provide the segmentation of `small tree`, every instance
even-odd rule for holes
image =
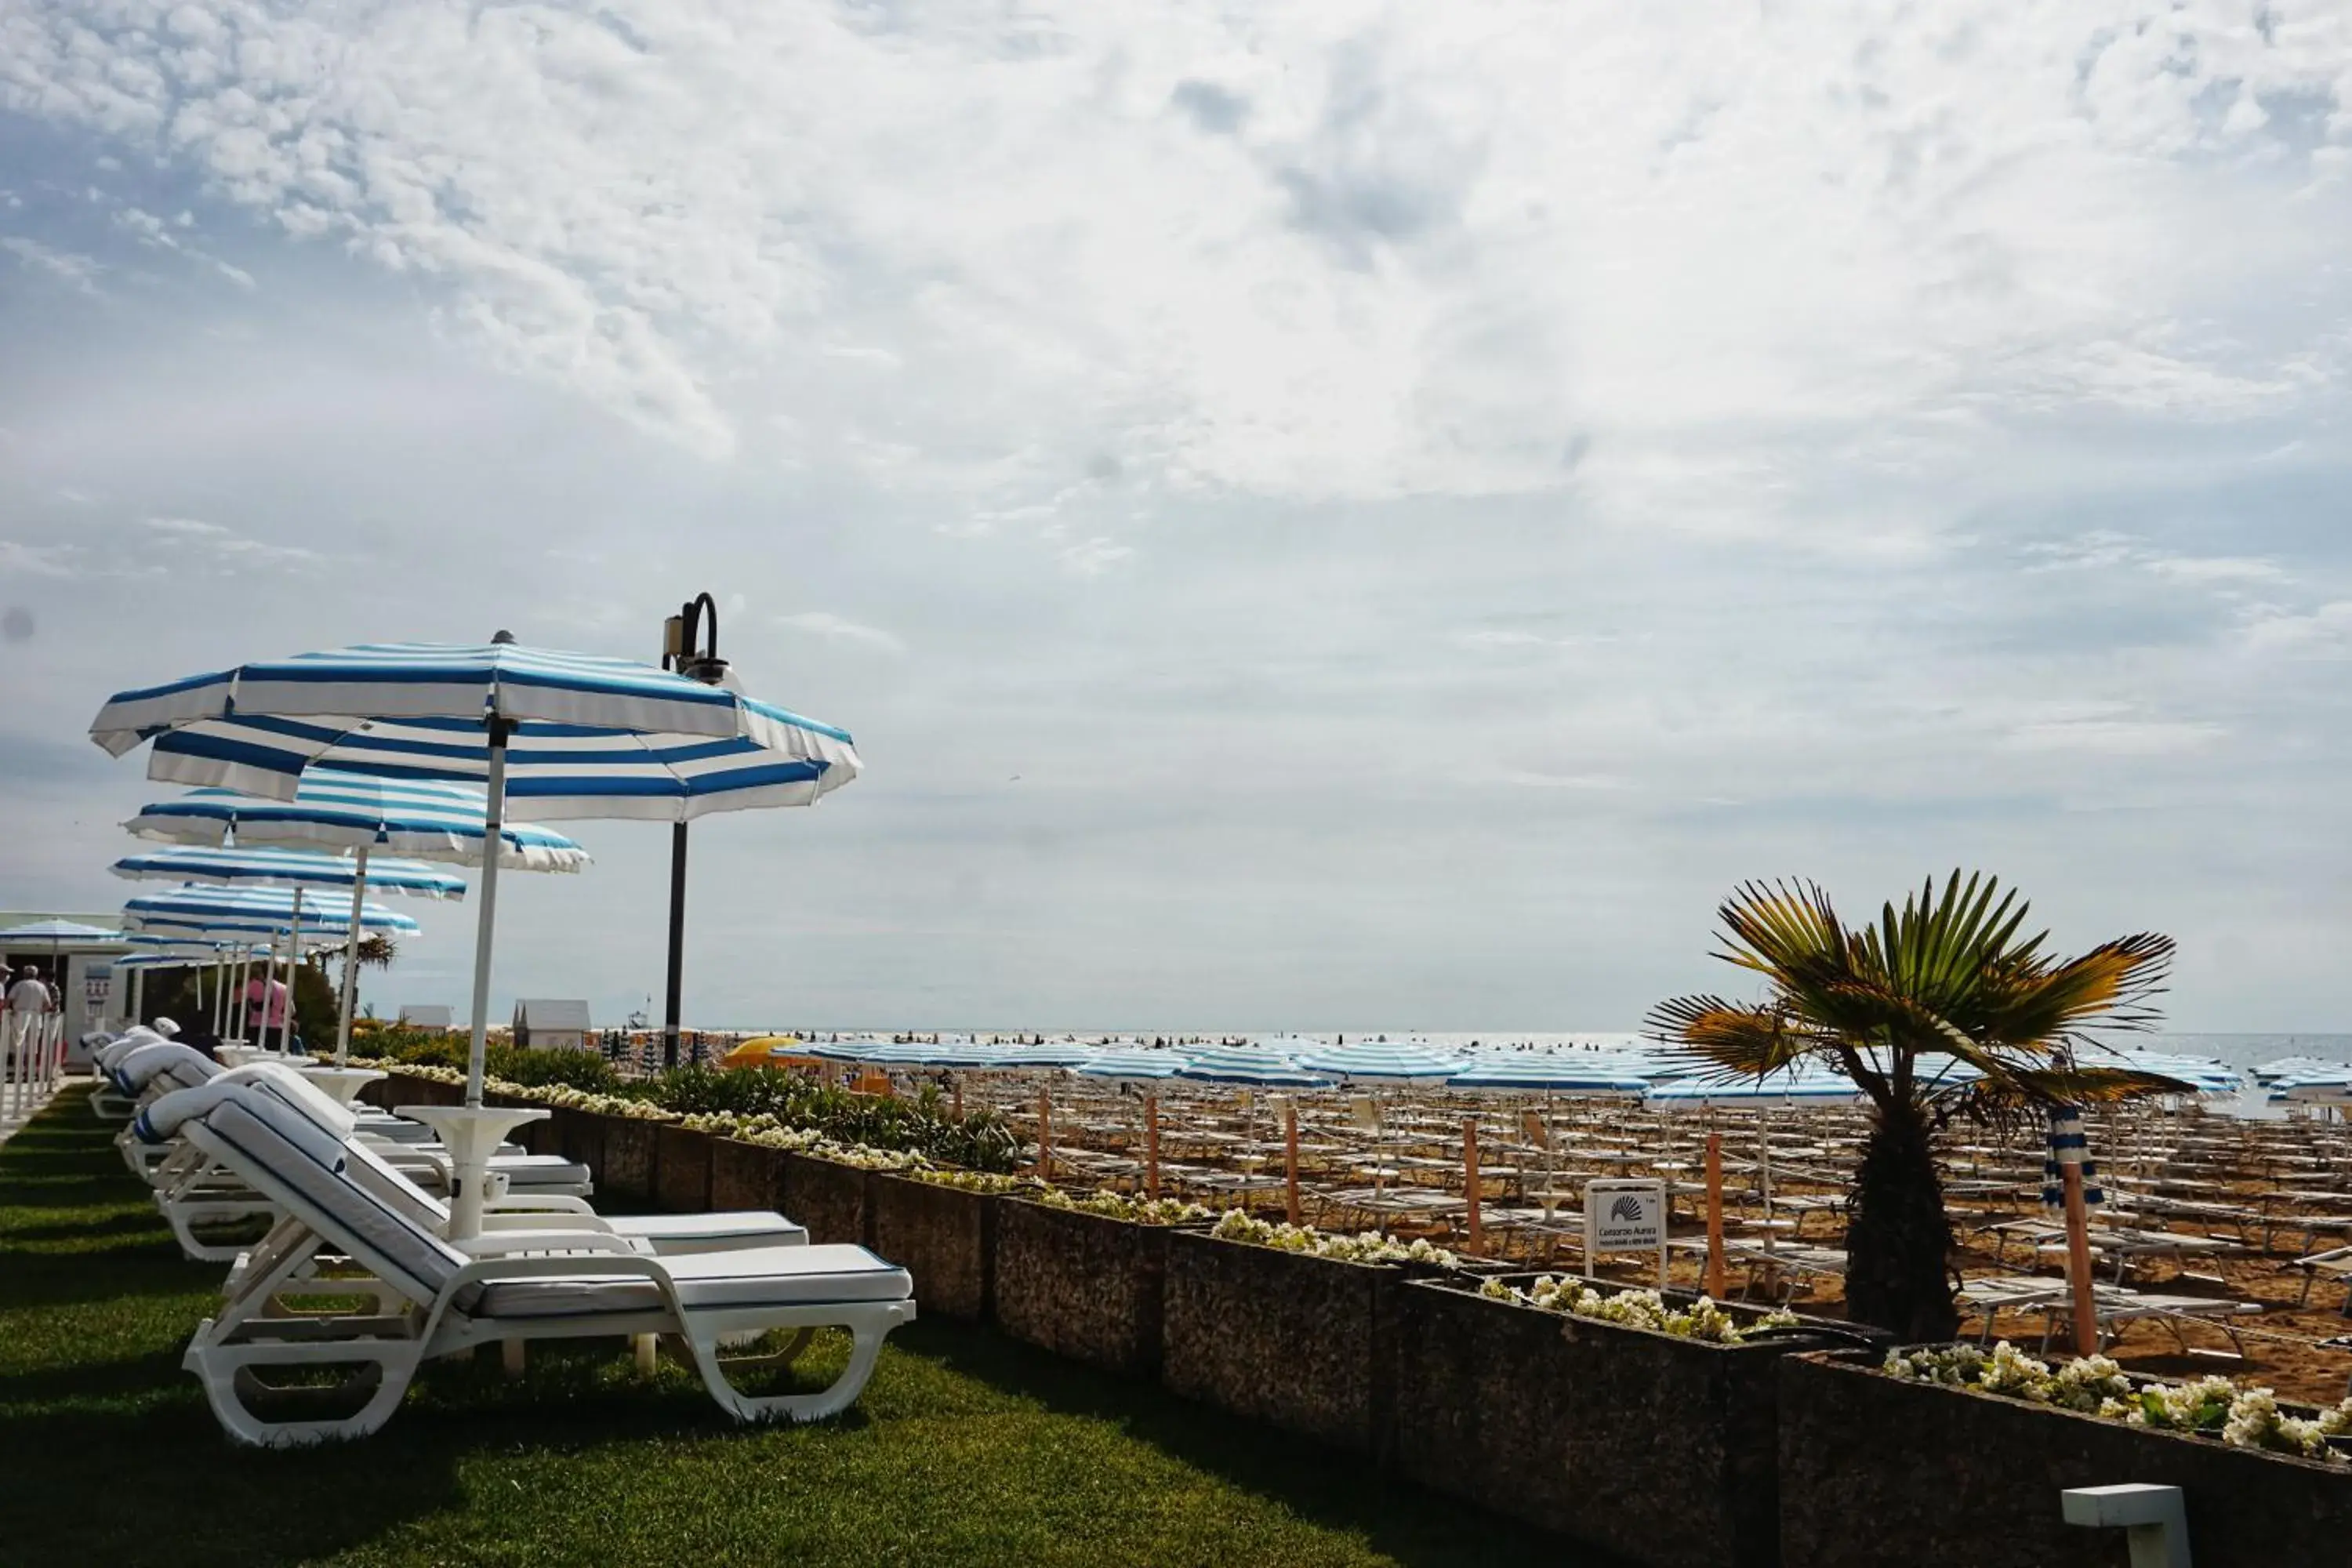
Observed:
[[[1954,873],[1939,894],[1931,879],[1900,909],[1885,904],[1877,926],[1844,927],[1824,891],[1811,882],[1742,885],[1720,909],[1725,943],[1716,956],[1765,977],[1766,995],[1752,1005],[1706,994],[1674,998],[1652,1010],[1650,1032],[1729,1075],[1765,1076],[1811,1058],[1852,1079],[1871,1105],[1869,1139],[1850,1194],[1845,1289],[1850,1316],[1916,1342],[1950,1339],[1958,1324],[1949,1259],[1954,1239],[1929,1140],[1956,1113],[1995,1118],[2033,1109],[2187,1091],[2185,1083],[2116,1067],[2084,1067],[2075,1058],[2088,1028],[2150,1028],[2174,944],[2154,932],[2122,938],[2063,961],[2045,954],[2047,932],[2020,936],[2030,907],[1991,878]],[[1953,1058],[1978,1074],[1957,1085],[1927,1057]]]

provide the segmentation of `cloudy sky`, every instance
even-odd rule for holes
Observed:
[[[246,659],[360,640],[488,637],[651,657],[664,613],[707,587],[750,689],[853,730],[870,772],[815,810],[717,818],[696,829],[688,1021],[935,1026],[1529,1029],[1625,1028],[1659,995],[1706,984],[1712,907],[1742,877],[1810,874],[1858,909],[1955,863],[2019,881],[2067,945],[2152,926],[2182,942],[2171,1016],[2187,1029],[2349,1028],[2352,544],[2346,529],[2352,289],[2352,18],[2342,5],[2210,3],[1777,7],[617,0],[584,5],[0,2],[0,906],[108,908],[121,817],[161,790],[82,738],[109,690]],[[509,879],[497,993],[589,995],[607,1019],[660,991],[667,830],[587,823],[588,878]],[[432,905],[380,1003],[462,1000],[472,914]]]

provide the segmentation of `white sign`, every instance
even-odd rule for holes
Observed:
[[[1664,1183],[1654,1180],[1593,1180],[1584,1187],[1584,1253],[1588,1269],[1600,1256],[1607,1253],[1655,1252],[1661,1285],[1665,1283],[1667,1258],[1667,1195]]]

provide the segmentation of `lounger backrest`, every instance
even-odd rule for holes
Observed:
[[[256,1064],[224,1074],[224,1081],[238,1081],[257,1092],[268,1095],[343,1146],[345,1173],[369,1194],[420,1226],[437,1235],[445,1229],[449,1210],[353,1135],[358,1120],[352,1111],[319,1089],[299,1072],[276,1064]]]
[[[299,1070],[278,1063],[254,1063],[226,1070],[224,1076],[226,1081],[248,1084],[289,1104],[341,1142],[352,1135],[358,1122],[357,1114],[310,1082]]]
[[[200,1121],[187,1123],[186,1132],[236,1173],[284,1206],[291,1215],[414,1301],[431,1303],[467,1260],[462,1255],[414,1218],[370,1192],[345,1171],[346,1148],[282,1100],[250,1086],[231,1089]]]
[[[112,1075],[118,1087],[127,1093],[139,1093],[152,1085],[165,1089],[192,1087],[210,1080],[222,1071],[219,1066],[190,1047],[162,1041],[148,1043],[121,1057],[113,1067]]]

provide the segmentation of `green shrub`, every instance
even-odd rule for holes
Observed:
[[[934,1089],[913,1100],[857,1095],[792,1074],[755,1068],[726,1069],[690,1066],[671,1069],[625,1090],[682,1114],[772,1115],[787,1126],[816,1130],[840,1142],[863,1143],[877,1148],[918,1152],[937,1162],[981,1171],[1010,1170],[1018,1146],[1011,1131],[992,1111],[957,1118],[943,1112]]]

